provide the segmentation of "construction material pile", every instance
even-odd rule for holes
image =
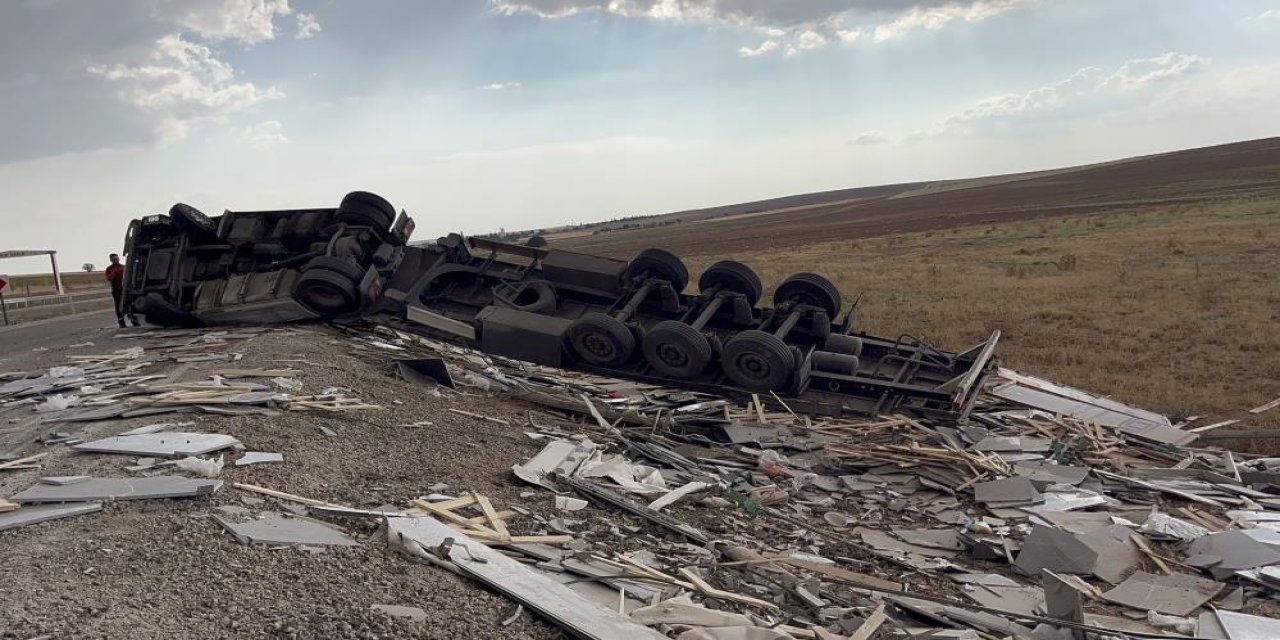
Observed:
[[[384,329],[376,334],[351,334],[346,340],[430,394],[493,394],[527,406],[522,423],[453,408],[448,411],[521,431],[541,446],[539,454],[512,466],[510,480],[523,486],[520,503],[503,504],[480,493],[453,493],[443,484],[405,504],[344,505],[237,482],[233,487],[311,516],[224,514],[217,521],[236,539],[246,543],[313,548],[358,544],[328,523],[353,518],[378,520],[386,539],[409,558],[445,568],[491,588],[582,638],[768,639],[1185,637],[1242,639],[1280,637],[1280,461],[1197,446],[1198,431],[1145,411],[1003,370],[964,423],[945,423],[908,415],[829,417],[800,414],[776,396],[729,399],[535,366]],[[207,382],[179,382],[146,374],[150,362],[194,357],[235,362],[231,342],[258,329],[189,334],[169,346],[75,359],[80,371],[52,370],[12,376],[0,390],[3,406],[61,405],[46,438],[88,451],[153,457],[140,478],[113,484],[109,478],[48,478],[0,503],[0,521],[28,514],[19,524],[92,512],[103,500],[206,495],[219,489],[223,453],[244,447],[232,437],[176,431],[181,423],[79,444],[55,425],[155,411],[252,412],[373,409],[342,389],[303,398],[290,395],[291,369],[218,369]],[[278,454],[251,451],[235,463],[278,461]],[[37,456],[0,464],[0,469],[38,466]],[[157,475],[175,467],[206,479]]]

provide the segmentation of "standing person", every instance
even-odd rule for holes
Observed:
[[[119,255],[114,253],[109,256],[110,264],[105,270],[104,275],[110,284],[119,326],[123,328],[126,327],[126,315],[134,327],[140,326],[138,321],[132,312],[126,313],[122,307],[123,283],[126,268],[121,264]]]

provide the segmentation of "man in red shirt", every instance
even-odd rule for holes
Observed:
[[[122,301],[125,267],[121,264],[119,255],[114,253],[109,256],[110,264],[105,271],[105,276],[110,284],[119,326],[126,327],[126,315],[134,327],[140,324],[132,312],[126,313],[122,306]]]

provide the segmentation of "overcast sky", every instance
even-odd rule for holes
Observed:
[[[417,217],[419,240],[446,233],[518,229],[653,213],[827,189],[1038,169],[1276,135],[1280,110],[1280,2],[1178,0],[440,0],[3,0],[0,11],[0,249],[57,249],[64,267],[105,263],[106,254],[118,250],[128,220],[184,201],[208,212],[335,205],[347,190],[375,190]],[[40,259],[0,262],[0,274],[39,271]]]

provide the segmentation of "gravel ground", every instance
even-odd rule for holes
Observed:
[[[237,367],[302,368],[303,394],[338,385],[387,410],[332,414],[289,411],[278,417],[178,416],[197,423],[189,430],[231,434],[252,450],[283,452],[285,463],[223,470],[227,485],[207,499],[126,501],[108,504],[103,512],[0,533],[0,638],[474,638],[557,638],[560,631],[526,613],[508,627],[497,624],[510,610],[510,601],[448,572],[417,563],[387,547],[377,523],[347,520],[339,523],[360,540],[361,546],[315,553],[292,549],[273,550],[236,543],[211,517],[219,506],[233,505],[280,510],[272,499],[260,507],[246,504],[248,493],[232,488],[229,482],[243,482],[353,506],[401,504],[443,481],[456,493],[478,490],[503,505],[522,501],[549,513],[550,494],[519,498],[523,489],[510,481],[510,466],[535,454],[539,447],[523,435],[516,422],[526,408],[481,396],[431,395],[394,377],[389,354],[352,348],[353,341],[328,328],[311,326],[298,330],[268,332],[232,349],[247,352]],[[49,451],[44,469],[2,473],[0,496],[10,495],[49,475],[125,475],[133,457],[74,453],[61,446],[37,447],[27,452]],[[0,369],[12,371],[60,364],[67,353],[101,353],[139,343],[110,339],[115,330],[80,329],[38,345],[47,351],[8,351]],[[176,418],[161,416],[89,424],[83,437],[110,435],[131,427]],[[414,622],[370,610],[376,604],[415,606],[430,612],[428,621]],[[510,427],[447,412],[449,407],[512,420]],[[30,407],[0,412],[0,425],[31,417]],[[185,377],[196,380],[224,363],[199,363]],[[94,339],[96,346],[68,350],[67,344]],[[398,425],[430,420],[434,426],[413,428]],[[293,363],[269,362],[274,359],[306,360]],[[338,434],[324,436],[321,425]]]

